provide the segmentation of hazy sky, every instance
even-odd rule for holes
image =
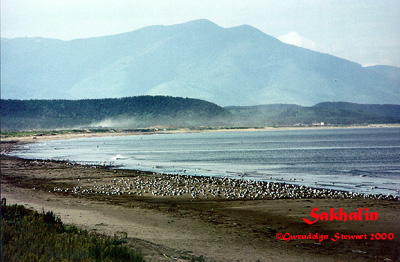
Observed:
[[[282,1],[272,0],[117,0],[1,0],[1,37],[11,38],[16,37],[38,37],[56,38],[66,40],[114,34],[131,31],[149,25],[170,25],[198,19],[207,19],[223,27],[230,27],[245,24],[250,25],[285,42],[322,52],[328,53],[366,65],[381,64],[391,65],[400,67],[400,0],[286,0]]]

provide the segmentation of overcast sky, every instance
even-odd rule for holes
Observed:
[[[244,24],[250,25],[285,42],[348,59],[364,65],[384,64],[400,67],[400,0],[287,0],[281,1],[271,0],[116,0],[1,0],[1,37],[11,38],[18,37],[39,37],[54,38],[66,40],[114,34],[126,32],[150,25],[168,25],[182,23],[197,19],[207,19],[223,27],[231,27]]]

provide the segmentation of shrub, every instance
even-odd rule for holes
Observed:
[[[130,249],[122,244],[124,242],[117,238],[92,235],[85,230],[81,230],[75,226],[69,226],[63,225],[62,220],[51,211],[39,213],[29,210],[22,206],[16,205],[11,206],[2,206],[1,211],[1,242],[2,240],[1,255],[2,261],[144,261],[142,255],[136,251]]]

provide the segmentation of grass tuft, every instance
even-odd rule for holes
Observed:
[[[63,224],[60,218],[51,211],[39,213],[18,205],[7,206],[3,205],[1,208],[1,260],[4,261],[144,261],[141,254],[123,245],[126,241],[115,237],[102,237],[90,234],[85,230],[80,229],[75,226],[68,226]]]

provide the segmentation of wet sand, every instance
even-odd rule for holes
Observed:
[[[2,198],[7,198],[8,204],[18,203],[40,210],[52,210],[61,217],[64,222],[77,224],[91,231],[113,235],[119,232],[127,232],[130,245],[142,250],[147,261],[183,261],[202,256],[208,261],[347,261],[398,261],[400,257],[400,200],[390,200],[365,199],[355,196],[339,197],[331,199],[326,196],[288,199],[274,199],[271,195],[253,200],[248,193],[246,198],[236,199],[223,197],[223,191],[241,189],[238,184],[200,181],[192,177],[185,177],[177,183],[177,177],[127,170],[111,170],[106,168],[75,165],[63,162],[33,161],[15,158],[2,155],[1,168],[1,190]],[[321,211],[329,212],[329,208],[342,208],[346,213],[355,212],[360,208],[369,208],[369,212],[378,212],[379,218],[375,221],[319,221],[311,225],[304,223],[303,218],[313,220],[309,213],[316,206]],[[293,235],[329,236],[327,240],[311,239],[299,239],[288,241],[275,239],[277,233],[289,233]],[[172,185],[178,188],[188,187],[189,191],[174,195],[154,193],[154,189]],[[371,240],[371,233],[393,233],[394,240]],[[213,195],[191,194],[196,189],[204,189],[204,183],[220,194]],[[367,235],[367,239],[341,239],[332,242],[338,232],[339,236]],[[12,146],[21,143],[21,141],[2,143],[2,154]],[[135,188],[128,181],[144,187],[141,193]],[[104,193],[94,193],[95,189]]]

